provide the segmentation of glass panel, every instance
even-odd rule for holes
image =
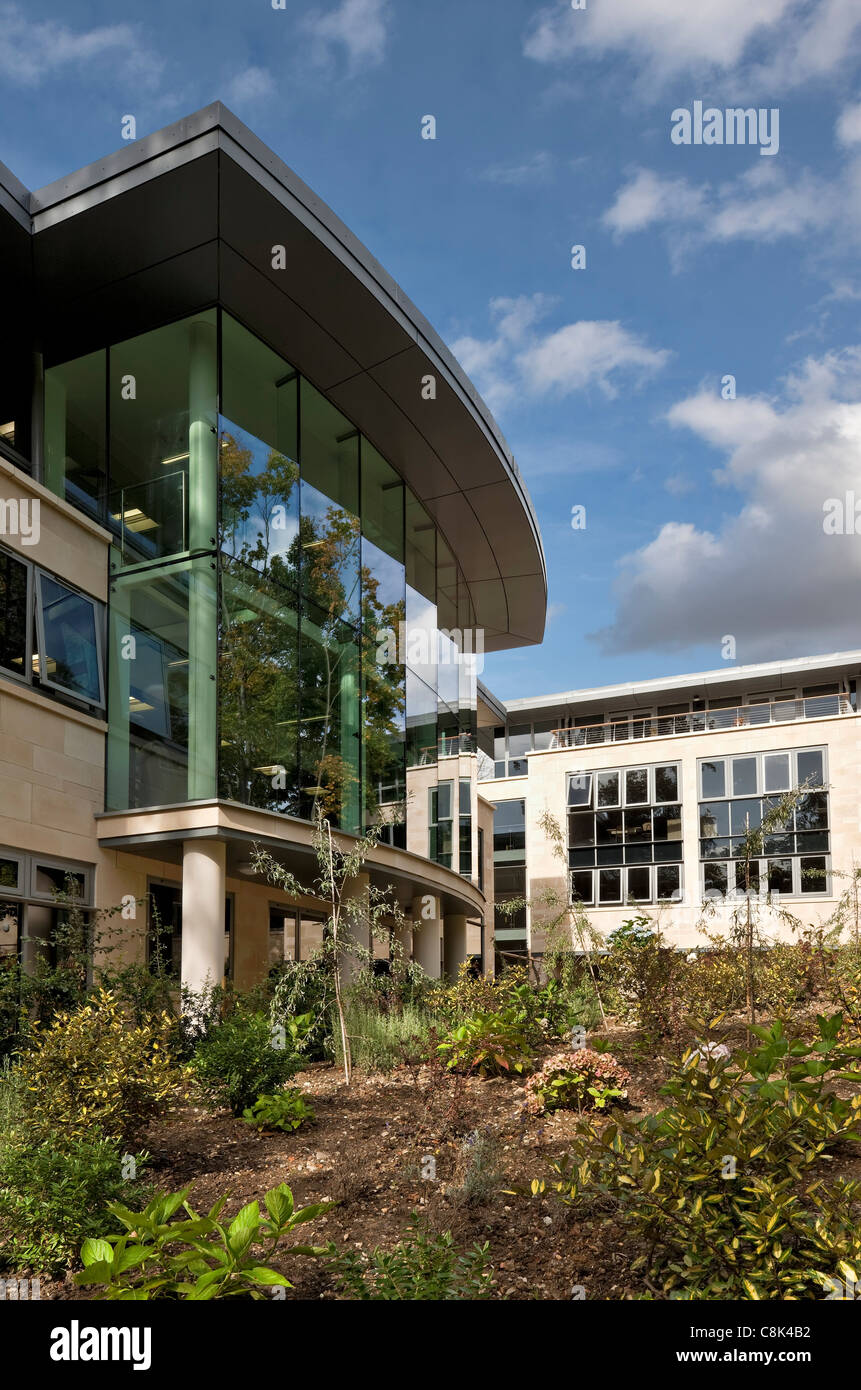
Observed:
[[[221,500],[221,544],[223,551],[276,580],[284,588],[297,589],[299,578],[299,466],[285,455],[224,417],[219,417],[219,453]]]
[[[758,790],[757,783],[757,761],[755,757],[748,758],[736,758],[732,760],[733,796],[755,796]]]
[[[28,627],[28,567],[5,551],[0,550],[0,666],[28,680],[31,673],[27,670]]]
[[[653,824],[653,836],[656,841],[669,840],[682,840],[682,814],[680,805],[655,807],[652,814]]]
[[[621,903],[621,869],[600,869],[599,874],[599,904]]]
[[[568,856],[568,860],[570,868],[593,866],[596,858],[594,849],[570,849]]]
[[[224,798],[280,812],[298,814],[297,746],[299,723],[298,653],[299,623],[295,599],[264,576],[225,558],[222,576],[219,658],[219,794]]]
[[[375,535],[386,544],[386,550],[365,536],[362,540],[362,732],[364,812],[365,825],[404,825],[406,814],[406,676],[401,648],[406,616],[405,566],[390,553],[398,549],[398,536],[394,528],[386,529],[388,499],[395,498],[400,519],[400,549],[402,553],[402,497],[394,487],[387,491],[388,477],[374,461],[384,462],[373,452],[373,486],[363,484],[363,498],[369,495],[371,508],[377,519],[371,523]]]
[[[793,890],[792,879],[792,860],[788,858],[768,860],[768,891],[791,895]]]
[[[543,721],[534,724],[533,729],[533,745],[535,750],[549,750],[552,746],[555,729],[555,725],[554,721]]]
[[[34,662],[34,669],[41,683],[59,688],[76,697],[95,705],[103,705],[103,691],[99,629],[94,601],[82,596],[50,576],[39,572],[37,582],[40,637],[38,658]]]
[[[763,759],[764,783],[764,791],[769,792],[778,792],[790,790],[790,758],[788,753],[782,754],[765,755]]]
[[[681,840],[676,841],[656,842],[652,848],[654,861],[675,862],[681,861],[683,854],[683,849]]]
[[[729,834],[729,807],[727,803],[700,804],[700,835],[705,838],[712,839],[718,836],[725,836]]]
[[[22,890],[20,879],[20,864],[17,859],[0,855],[0,887],[7,890]]]
[[[120,562],[126,566],[191,550],[215,549],[217,538],[217,349],[216,318],[213,310],[120,343],[110,349],[110,519],[119,537]]]
[[[701,858],[705,859],[728,858],[730,853],[731,841],[727,836],[726,838],[717,838],[701,839],[700,844]]]
[[[107,796],[108,809],[164,805],[216,796],[216,756],[218,631],[217,626],[217,575],[207,557],[166,570],[135,572],[115,578],[110,610],[109,730]]]
[[[606,772],[597,774],[597,803],[599,807],[619,805],[619,772]]]
[[[705,798],[722,797],[726,794],[725,775],[725,764],[723,760],[705,762],[701,763],[701,795]]]
[[[588,904],[593,903],[593,873],[589,871],[579,871],[571,874],[571,881],[572,901]]]
[[[827,831],[808,833],[796,835],[797,853],[827,852],[829,848],[829,837]]]
[[[645,768],[626,771],[625,778],[625,792],[626,804],[644,804],[649,802],[648,772]]]
[[[704,891],[706,895],[713,894],[725,896],[727,889],[727,865],[718,863],[705,863],[704,868]]]
[[[509,755],[510,759],[521,758],[525,754],[531,751],[531,725],[511,725],[509,732]]]
[[[624,811],[624,836],[626,842],[651,841],[652,835],[651,813],[648,809],[644,811]]]
[[[45,373],[44,424],[45,484],[56,495],[85,510],[101,516],[106,492],[105,447],[106,443],[106,352],[100,351],[48,369]]]
[[[269,907],[269,960],[270,968],[286,961],[296,960],[296,910],[288,907]]]
[[[405,505],[405,555],[407,584],[432,603],[436,605],[436,528],[428,514],[410,491],[406,488]]]
[[[620,843],[622,838],[622,820],[623,814],[621,810],[611,811],[598,811],[595,816],[596,826],[596,839],[598,844]]]
[[[569,828],[569,845],[573,847],[580,847],[594,844],[594,814],[590,811],[570,814],[568,818]]]
[[[407,749],[407,767],[418,768],[437,764],[437,698],[435,690],[430,688],[409,668],[406,672],[406,702],[407,714],[406,727]]]
[[[815,857],[813,858],[801,858],[800,863],[800,887],[802,893],[826,893],[828,888],[827,865],[826,857]]]
[[[592,796],[592,773],[579,773],[570,775],[568,779],[568,806],[590,805]]]
[[[819,787],[824,786],[824,778],[823,755],[821,751],[807,751],[797,753],[797,786],[806,784],[812,787]]]
[[[655,801],[660,802],[675,802],[678,797],[678,768],[674,765],[655,768]]]
[[[624,859],[626,864],[638,864],[651,862],[652,858],[652,843],[632,844],[625,843]]]
[[[360,768],[360,726],[359,645],[354,630],[314,605],[306,602],[301,609],[299,657],[300,681],[299,758],[301,815],[312,821],[318,812],[348,832],[358,833],[360,816],[359,778]]]
[[[680,868],[675,865],[659,865],[656,870],[656,895],[659,900],[667,900],[679,894],[680,890]]]
[[[627,869],[627,898],[635,902],[648,902],[651,898],[651,870],[647,867],[637,867]]]
[[[760,873],[759,860],[751,860],[746,868],[745,863],[736,863],[734,867],[735,871],[734,875],[736,890],[744,893],[748,892],[747,884],[752,893],[759,893],[760,883]]]
[[[70,866],[55,866],[37,862],[34,864],[33,889],[34,896],[59,897],[66,896],[86,901],[87,875],[82,871],[74,869]]]
[[[757,799],[747,799],[731,802],[731,834],[742,836],[757,829],[761,823],[761,802]]]

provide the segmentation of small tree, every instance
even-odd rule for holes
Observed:
[[[315,897],[328,903],[328,917],[321,944],[308,960],[307,966],[325,971],[332,982],[333,1001],[338,1023],[346,1084],[350,1083],[352,1075],[352,1055],[345,1015],[343,965],[345,956],[352,956],[371,969],[374,959],[372,943],[374,939],[386,940],[395,954],[401,949],[394,932],[405,920],[403,912],[391,891],[370,887],[358,898],[349,890],[378,841],[378,830],[371,829],[347,846],[334,838],[330,821],[318,813],[314,826],[313,842],[317,863],[317,874],[311,884],[304,884],[285,868],[267,851],[255,846],[252,861],[256,871],[265,875],[268,880],[293,897]]]

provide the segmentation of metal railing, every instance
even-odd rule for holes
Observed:
[[[667,737],[680,734],[721,731],[818,718],[835,717],[855,713],[848,696],[835,694],[797,699],[792,699],[662,716],[628,716],[598,724],[553,730],[549,749],[565,749],[632,740]]]

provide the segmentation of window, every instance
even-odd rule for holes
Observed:
[[[519,799],[497,803],[494,809],[494,864],[525,864],[525,800]]]
[[[679,896],[682,883],[682,809],[678,799],[680,781],[678,764],[672,764],[568,774],[568,850],[571,901],[602,906],[655,902]]]
[[[469,778],[459,780],[459,872],[463,877],[471,878],[472,872],[472,827],[471,804],[471,782]]]
[[[31,568],[5,551],[0,551],[0,667],[27,680],[29,671],[28,632],[28,614],[31,606],[30,591]]]
[[[484,833],[483,828],[479,827],[477,831],[477,854],[478,858],[477,871],[477,881],[479,890],[484,891]]]
[[[103,674],[100,626],[94,602],[41,570],[37,572],[36,610],[39,648],[38,669],[40,682],[94,705],[104,706]]]
[[[701,801],[699,805],[700,855],[704,896],[725,895],[729,892],[760,891],[761,886],[786,896],[829,894],[829,811],[825,780],[825,749],[787,750],[700,762],[699,771]],[[779,804],[782,796],[792,789],[806,788],[784,821],[762,837],[758,855],[744,862],[748,834],[761,828],[763,818]]]
[[[429,790],[429,859],[445,867],[452,868],[453,842],[453,782],[446,781]]]

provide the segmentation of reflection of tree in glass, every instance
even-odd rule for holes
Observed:
[[[234,558],[223,555],[220,645],[220,771],[222,796],[312,818],[319,812],[349,830],[359,830],[360,739],[364,728],[369,805],[376,805],[376,782],[403,782],[402,755],[398,772],[392,754],[402,742],[399,731],[404,705],[402,671],[397,665],[379,666],[376,657],[379,630],[390,626],[396,634],[404,616],[403,603],[386,606],[379,601],[377,578],[359,566],[360,524],[357,518],[331,503],[322,517],[303,515],[287,551],[277,550],[276,507],[289,517],[297,511],[291,498],[300,470],[280,453],[270,448],[264,466],[255,470],[255,452],[226,432],[222,438],[222,545]],[[297,593],[300,577],[302,598],[301,642],[297,633]],[[364,707],[360,713],[360,655],[364,665]],[[362,639],[357,630],[360,577],[362,586]],[[249,522],[258,526],[253,540],[249,539]]]
[[[390,644],[382,642],[382,635],[388,631],[398,640],[406,617],[405,600],[401,598],[392,604],[383,604],[379,597],[379,580],[367,566],[362,566],[362,633],[365,776],[364,796],[366,825],[403,820],[405,808],[405,755],[404,732],[405,698],[404,669],[401,664],[382,659],[392,653]]]

